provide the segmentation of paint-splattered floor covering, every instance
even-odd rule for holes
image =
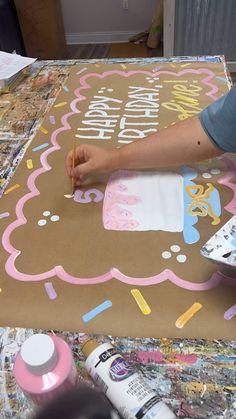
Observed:
[[[95,336],[100,342],[109,341],[117,346],[119,350],[123,352],[128,361],[132,363],[137,369],[143,373],[144,378],[172,409],[178,418],[236,418],[236,342],[222,341],[201,341],[182,339],[136,339]],[[15,356],[25,339],[36,331],[32,330],[3,328],[0,331],[0,341],[1,349],[0,360],[1,364],[0,379],[0,418],[27,418],[32,412],[32,408],[14,382],[12,371]],[[57,334],[65,338],[70,345],[73,352],[78,372],[79,381],[92,385],[92,381],[88,376],[84,367],[84,357],[79,349],[81,344],[89,335],[62,332]]]
[[[99,336],[101,342],[110,339],[144,375],[145,379],[149,382],[172,408],[178,417],[185,418],[236,418],[236,341],[211,341],[154,339],[107,338]],[[0,97],[0,194],[3,192],[30,142],[39,126],[45,113],[54,101],[56,96],[66,81],[69,74],[70,66],[80,61],[73,61],[40,63],[34,66],[31,75],[18,86],[14,93],[10,93]],[[34,330],[2,328],[0,332],[0,360],[1,364],[0,375],[0,418],[26,418],[31,412],[30,406],[16,385],[12,373],[14,358],[24,340],[34,332]],[[80,351],[80,345],[86,336],[81,334],[64,333],[60,333],[71,344],[78,370],[78,378],[92,385],[84,369],[84,359]],[[144,61],[157,62],[162,59],[152,58]],[[208,59],[214,60],[214,56]]]

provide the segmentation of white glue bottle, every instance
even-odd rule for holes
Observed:
[[[83,344],[81,349],[86,358],[85,367],[94,380],[103,391],[124,419],[173,419],[177,417],[174,414],[152,389],[144,381],[142,377],[121,355],[110,343],[99,344],[96,340],[88,340]]]

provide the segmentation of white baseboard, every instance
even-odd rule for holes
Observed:
[[[67,33],[66,36],[66,43],[69,44],[91,44],[112,43],[117,43],[128,42],[130,37],[131,37],[138,34],[139,33],[144,31],[145,30],[141,30],[139,31],[124,31],[102,32],[94,32],[72,33]]]

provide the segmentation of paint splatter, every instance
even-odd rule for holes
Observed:
[[[86,323],[90,321],[99,314],[108,309],[112,307],[112,303],[110,300],[106,300],[101,304],[90,311],[82,316],[82,320]]]
[[[35,152],[45,148],[48,147],[49,144],[48,143],[44,143],[38,146],[33,148],[32,151]]]
[[[196,302],[185,312],[176,320],[175,325],[178,328],[183,328],[196,313],[202,308],[202,304]]]
[[[6,195],[15,190],[16,189],[17,189],[21,186],[18,184],[14,184],[14,185],[7,189],[4,193]]]
[[[28,159],[26,162],[27,166],[28,169],[32,169],[33,167],[33,163],[32,159]]]
[[[57,298],[57,294],[54,288],[52,283],[50,282],[48,282],[44,284],[45,289],[49,298],[52,300],[53,300]]]
[[[54,115],[50,115],[49,117],[50,123],[54,125],[56,123],[55,116]]]
[[[54,108],[58,108],[63,107],[67,104],[67,101],[63,101],[65,102],[61,102],[55,105],[54,104]]]
[[[132,288],[131,293],[135,300],[141,311],[144,315],[149,315],[151,312],[151,310],[148,304],[141,293],[138,289],[133,289]]]
[[[46,129],[42,126],[38,129],[43,133],[46,134],[48,134],[48,130]]]
[[[9,212],[5,212],[0,214],[0,219],[6,218],[11,214]]]
[[[224,319],[227,320],[231,320],[236,314],[236,304],[234,305],[227,310],[224,314]]]
[[[47,210],[43,212],[43,215],[47,217],[48,215],[49,217],[51,213],[49,212],[51,211],[47,211]]]

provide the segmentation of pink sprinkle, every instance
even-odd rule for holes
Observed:
[[[227,310],[224,314],[224,319],[227,320],[231,320],[236,314],[236,304],[234,305]]]
[[[53,300],[57,298],[57,294],[54,288],[52,283],[50,282],[48,282],[44,284],[45,289],[50,299]]]
[[[55,122],[55,116],[54,115],[50,115],[49,118],[51,124],[55,124],[56,120]]]
[[[2,219],[8,217],[10,215],[9,212],[5,212],[0,214],[0,219]]]

